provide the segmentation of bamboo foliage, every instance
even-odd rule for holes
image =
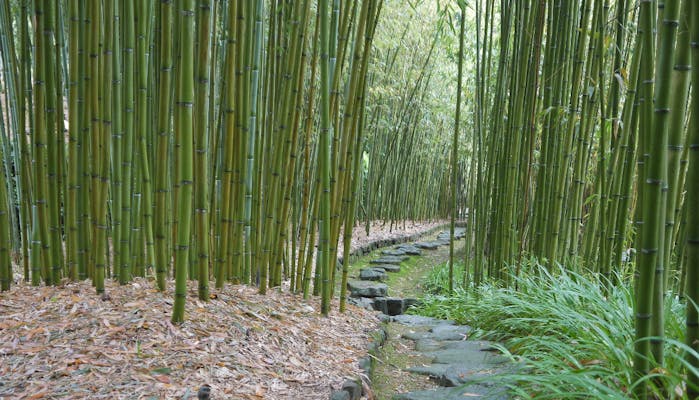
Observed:
[[[295,289],[309,295],[312,275],[324,273],[312,290],[324,294],[323,312],[327,313],[335,283],[335,260],[341,228],[345,223],[345,248],[356,213],[352,194],[365,185],[363,137],[367,86],[374,35],[383,1],[371,0],[360,2],[246,2],[101,0],[57,2],[37,0],[2,5],[2,56],[2,81],[11,104],[10,134],[2,133],[2,153],[5,169],[0,215],[8,219],[0,233],[3,289],[7,289],[14,273],[7,268],[10,251],[22,248],[25,278],[35,283],[57,284],[63,279],[91,279],[98,293],[105,292],[105,280],[116,276],[121,284],[128,284],[134,276],[152,277],[158,290],[165,290],[171,277],[175,277],[176,300],[173,321],[182,321],[187,280],[197,278],[201,300],[209,298],[209,277],[215,278],[217,289],[229,282],[257,284],[262,292],[294,275]],[[303,254],[297,265],[284,250],[293,243],[293,254]],[[305,211],[300,213],[294,200],[304,193]],[[63,102],[68,103],[66,136],[63,132]],[[20,27],[19,36],[11,37],[13,25]],[[64,39],[64,19],[68,21],[68,35]],[[315,175],[316,165],[325,173]]]
[[[471,225],[471,251],[465,256],[475,279],[492,279],[507,284],[507,276],[528,266],[523,260],[532,257],[548,267],[558,264],[602,274],[613,284],[632,268],[635,276],[635,397],[647,398],[651,371],[664,365],[665,329],[663,305],[668,294],[695,290],[686,256],[692,244],[686,241],[682,213],[693,214],[681,192],[692,189],[688,179],[692,163],[682,161],[684,151],[691,153],[688,103],[690,3],[685,1],[622,1],[592,0],[580,2],[554,1],[513,2],[507,5],[485,0],[475,5],[477,29],[476,121],[472,147],[480,148],[471,164],[476,170],[470,179],[469,218]],[[499,21],[501,29],[496,36],[492,27]],[[485,187],[488,195],[478,195]]]

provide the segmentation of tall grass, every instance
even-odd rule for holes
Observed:
[[[513,279],[516,288],[502,288],[487,284],[469,291],[459,288],[450,296],[435,286],[419,307],[411,311],[419,314],[450,319],[473,326],[477,336],[499,342],[501,350],[523,366],[516,373],[504,375],[494,378],[511,388],[514,395],[520,398],[555,399],[627,399],[637,382],[633,382],[633,304],[632,287],[626,279],[619,285],[603,285],[595,275],[574,273],[557,267],[552,272],[535,264]],[[651,360],[654,367],[648,380],[655,397],[673,399],[686,398],[683,352],[688,351],[684,343],[684,306],[673,295],[666,298],[666,336],[666,357],[663,367]],[[430,276],[430,285],[441,285],[443,271],[435,271]]]
[[[449,272],[448,263],[442,263],[434,267],[427,276],[423,285],[425,292],[433,295],[448,294],[449,292]],[[464,266],[463,262],[455,262],[453,271],[454,285],[455,290],[461,289],[463,287],[464,277]]]

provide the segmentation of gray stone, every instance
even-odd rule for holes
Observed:
[[[408,256],[383,256],[379,258],[371,261],[370,260],[370,264],[399,264],[409,258]]]
[[[439,341],[429,338],[425,338],[416,341],[415,346],[415,350],[419,352],[429,352],[443,349],[445,342]]]
[[[405,315],[394,316],[394,321],[408,326],[430,326],[449,325],[453,325],[456,323],[454,321],[446,320],[442,320],[434,318],[417,315]]]
[[[412,255],[419,256],[423,253],[420,249],[415,246],[411,244],[402,244],[397,246],[396,245],[395,249],[401,250],[407,255]]]
[[[489,387],[494,386],[493,383],[488,381],[488,378],[499,374],[505,372],[505,369],[495,368],[488,368],[476,371],[474,370],[465,369],[459,365],[448,365],[444,373],[438,377],[433,378],[439,386],[454,387],[459,386],[477,381],[481,385]]]
[[[377,316],[380,322],[385,323],[392,322],[393,318],[390,316],[384,313],[379,313]]]
[[[418,299],[412,298],[404,298],[403,303],[403,313],[404,313],[412,306],[416,306],[420,303]]]
[[[402,314],[403,310],[403,300],[400,298],[392,297],[388,297],[387,299],[386,297],[387,309],[387,314],[391,316],[396,316]]]
[[[450,232],[448,231],[441,231],[437,236],[437,240],[441,241],[445,241],[448,243],[450,239]],[[454,236],[455,240],[459,240],[464,238],[466,233],[465,229],[461,228],[456,228],[454,234]]]
[[[496,355],[490,352],[471,349],[447,349],[443,350],[437,350],[423,354],[428,357],[433,357],[433,364],[457,364],[468,370],[477,370],[489,368],[502,364],[508,361],[505,357]]]
[[[442,341],[442,349],[468,349],[481,351],[486,352],[497,352],[498,350],[494,347],[492,342],[479,340],[461,340],[457,341]]]
[[[380,281],[387,280],[388,276],[385,269],[381,268],[362,268],[360,271],[359,277],[361,280],[374,281]]]
[[[379,311],[390,316],[396,316],[402,314],[403,306],[403,301],[401,298],[391,297],[376,297],[374,300],[374,310]]]
[[[348,300],[349,303],[368,310],[374,310],[374,299],[365,297],[350,297]]]
[[[374,268],[378,268],[382,269],[386,272],[399,272],[401,268],[399,265],[395,264],[377,264],[372,267]]]
[[[404,250],[398,249],[389,249],[387,250],[383,250],[382,253],[383,255],[388,256],[404,256],[407,254]]]
[[[407,339],[415,341],[417,341],[425,339],[434,339],[431,332],[417,331],[409,331],[411,332],[406,332],[401,335],[401,337]]]
[[[388,313],[386,297],[376,297],[375,299],[374,297],[373,309],[382,313],[388,315]]]
[[[414,373],[420,375],[431,377],[439,377],[444,374],[445,374],[447,369],[450,365],[442,364],[430,364],[428,365],[419,365],[406,368],[406,371]]]
[[[506,393],[505,389],[489,387],[478,384],[474,384],[461,387],[447,388],[439,388],[432,390],[423,390],[397,394],[392,397],[393,400],[450,400],[477,399],[479,398],[493,400],[505,400],[510,398]]]
[[[417,242],[416,241],[415,246],[421,249],[431,250],[435,250],[442,244],[434,241],[420,241],[422,242]]]
[[[431,329],[432,337],[436,340],[462,340],[468,337],[468,335],[472,330],[471,326],[461,325],[455,325],[453,326],[436,326]]]
[[[346,379],[342,386],[342,390],[348,393],[350,400],[357,400],[361,398],[362,392],[362,387],[361,383],[354,380]]]
[[[371,356],[367,356],[359,359],[358,364],[359,368],[363,371],[364,371],[367,376],[369,376],[371,372],[372,364],[372,358]]]
[[[334,391],[331,393],[330,400],[351,400],[350,394],[348,392],[343,390],[338,390],[340,391]]]
[[[451,340],[444,341],[435,339],[431,337],[422,339],[416,341],[415,346],[415,350],[422,352],[431,352],[439,350],[468,350],[478,352],[491,352],[496,351],[491,342],[486,341],[464,340],[455,341]]]
[[[388,291],[388,287],[386,284],[367,281],[360,281],[352,280],[347,283],[348,288],[350,291],[352,297],[383,297],[387,296]]]

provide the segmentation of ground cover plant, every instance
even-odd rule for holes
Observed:
[[[503,375],[494,379],[510,386],[514,394],[521,398],[573,399],[579,398],[627,399],[637,384],[633,374],[633,299],[630,281],[619,277],[623,283],[619,285],[605,285],[595,274],[571,272],[561,268],[550,270],[531,262],[517,277],[511,277],[516,288],[505,288],[492,284],[484,284],[476,288],[466,288],[460,285],[450,294],[446,280],[448,269],[444,263],[434,269],[426,285],[432,293],[424,298],[420,306],[411,311],[415,313],[453,320],[476,327],[474,335],[502,343],[500,350],[518,362],[521,368],[517,373]],[[665,327],[667,336],[674,338],[665,342],[665,365],[661,366],[651,360],[652,374],[645,380],[655,398],[687,398],[684,354],[689,350],[683,343],[684,306],[675,296],[667,296],[665,303]]]

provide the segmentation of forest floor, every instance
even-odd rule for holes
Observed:
[[[222,291],[213,291],[210,302],[196,301],[196,282],[190,282],[185,322],[179,325],[170,323],[174,284],[170,281],[165,295],[155,289],[152,279],[137,278],[131,284],[122,286],[111,280],[106,283],[106,296],[97,296],[89,282],[67,282],[55,287],[31,287],[19,279],[9,292],[0,293],[0,399],[50,399],[65,398],[118,399],[195,398],[200,387],[209,384],[213,399],[327,399],[332,389],[338,389],[346,377],[361,374],[356,360],[365,355],[371,332],[376,329],[378,322],[373,313],[350,305],[346,313],[331,312],[329,317],[319,316],[319,299],[309,299],[277,290],[270,290],[266,296],[258,295],[256,288],[228,285]],[[373,224],[370,236],[364,235],[364,227],[357,227],[352,247],[357,248],[369,242],[428,231],[445,222],[411,223],[390,229],[389,225]]]

